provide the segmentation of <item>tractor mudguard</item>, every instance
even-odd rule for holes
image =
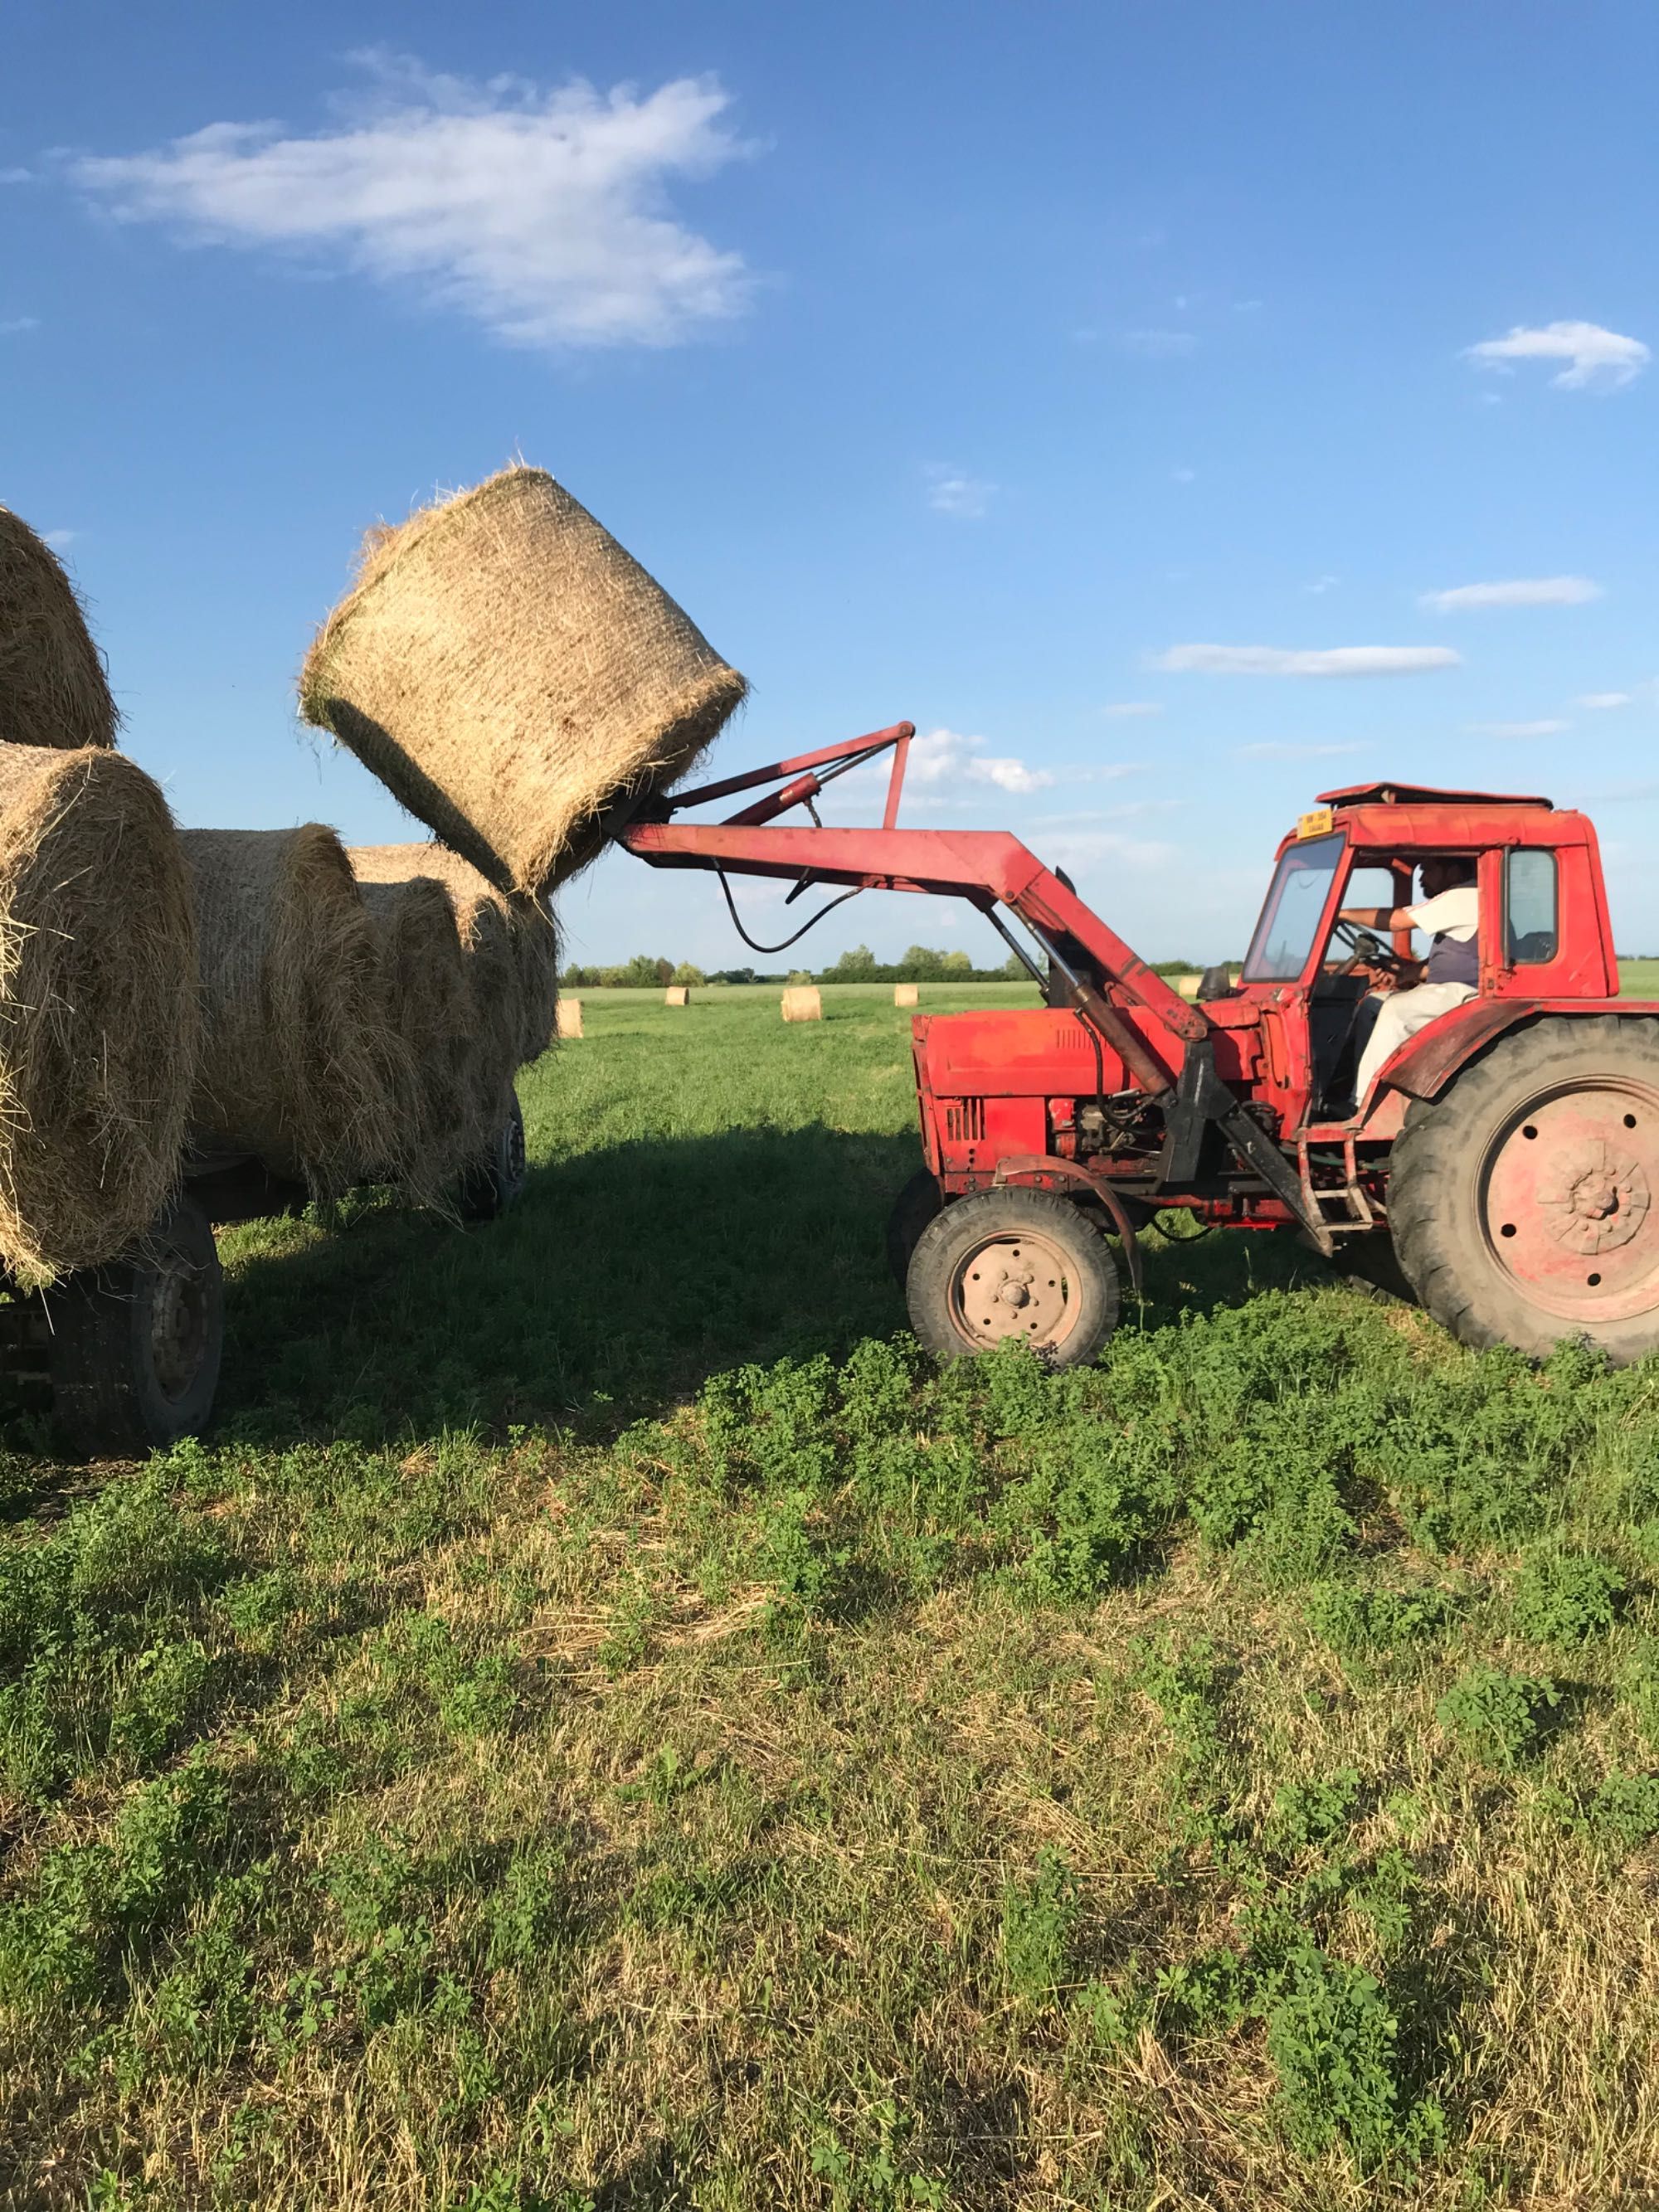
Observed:
[[[1622,1000],[1528,999],[1516,996],[1478,998],[1447,1011],[1408,1040],[1380,1072],[1374,1108],[1390,1088],[1422,1101],[1434,1099],[1458,1072],[1498,1036],[1510,1030],[1544,1016],[1644,1018],[1659,1019],[1659,1003]]]

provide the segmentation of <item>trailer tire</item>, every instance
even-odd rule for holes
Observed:
[[[1019,1337],[1055,1368],[1089,1364],[1100,1353],[1116,1325],[1121,1298],[1117,1268],[1105,1236],[1073,1201],[1037,1188],[1012,1188],[975,1194],[947,1206],[923,1230],[912,1255],[905,1283],[913,1332],[926,1349],[945,1358],[989,1352],[1011,1337]]]
[[[943,1199],[936,1176],[925,1167],[918,1170],[901,1189],[890,1212],[885,1235],[888,1263],[894,1279],[902,1291],[906,1285],[910,1261],[921,1236],[942,1209]]]
[[[1391,1162],[1388,1212],[1401,1267],[1426,1310],[1462,1342],[1480,1348],[1504,1342],[1540,1358],[1564,1339],[1589,1340],[1622,1365],[1659,1346],[1659,1022],[1650,1017],[1549,1017],[1503,1036],[1480,1058],[1462,1070],[1438,1098],[1411,1104]]]
[[[508,1108],[483,1154],[464,1171],[456,1197],[461,1219],[473,1224],[493,1220],[515,1203],[522,1194],[529,1176],[521,1105],[514,1093]]]
[[[131,1255],[71,1275],[45,1295],[52,1335],[50,1362],[56,1419],[75,1452],[83,1457],[141,1456],[203,1431],[210,1417],[218,1382],[223,1341],[223,1281],[210,1224],[200,1206],[182,1194],[161,1214]]]

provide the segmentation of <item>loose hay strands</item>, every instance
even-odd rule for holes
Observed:
[[[820,1021],[823,1018],[821,995],[817,987],[791,987],[785,989],[781,1000],[782,1019],[787,1023]]]
[[[514,1066],[540,1056],[554,1033],[557,986],[557,939],[553,922],[539,903],[528,896],[501,894],[472,865],[440,844],[407,844],[353,848],[350,858],[361,882],[397,882],[426,875],[444,884],[449,891],[481,1022],[492,1032],[485,1059],[504,1066],[503,1083],[510,1079]]]
[[[380,948],[343,850],[331,830],[310,823],[289,831],[192,830],[182,833],[199,920],[204,1030],[202,1063],[192,1110],[199,1139],[217,1146],[251,1151],[279,1171],[301,1174],[319,1195],[335,1195],[355,1182],[396,1170],[405,1153],[398,1127],[399,1049],[388,1022]]]
[[[355,588],[326,620],[307,658],[300,684],[301,713],[344,742],[417,817],[502,888],[540,895],[595,856],[606,810],[625,797],[667,787],[693,763],[744,696],[746,686],[648,574],[546,472],[516,465],[397,526],[369,534]]]
[[[360,879],[360,891],[375,932],[384,969],[388,1020],[401,1045],[399,1091],[400,1152],[404,1181],[434,1201],[480,1150],[496,1122],[505,1077],[485,1067],[485,1045],[448,891],[430,877],[383,884]]]
[[[113,746],[118,720],[101,659],[65,570],[51,548],[13,512],[0,506],[0,740],[32,746],[73,749]]]
[[[30,1285],[112,1257],[150,1224],[177,1182],[198,1038],[195,922],[179,837],[160,790],[132,762],[98,747],[75,751],[0,745],[0,1261]]]

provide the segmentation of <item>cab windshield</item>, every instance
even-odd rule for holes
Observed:
[[[1286,981],[1299,979],[1311,955],[1331,884],[1347,842],[1340,834],[1331,834],[1294,845],[1280,859],[1242,971],[1244,981]]]

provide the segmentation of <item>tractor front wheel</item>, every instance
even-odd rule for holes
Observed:
[[[993,1351],[1012,1337],[1024,1341],[1055,1367],[1092,1362],[1109,1338],[1116,1323],[1121,1297],[1115,1264],[1104,1236],[1073,1202],[1039,1188],[1009,1188],[963,1198],[940,1212],[918,1237],[907,1272],[906,1295],[913,1330],[925,1348],[944,1358]]]
[[[1504,1341],[1540,1357],[1563,1338],[1588,1339],[1623,1364],[1659,1346],[1659,1023],[1648,1017],[1549,1018],[1501,1039],[1434,1101],[1413,1103],[1394,1152],[1389,1200],[1390,1223],[1401,1265],[1426,1310],[1463,1342],[1480,1347]]]

